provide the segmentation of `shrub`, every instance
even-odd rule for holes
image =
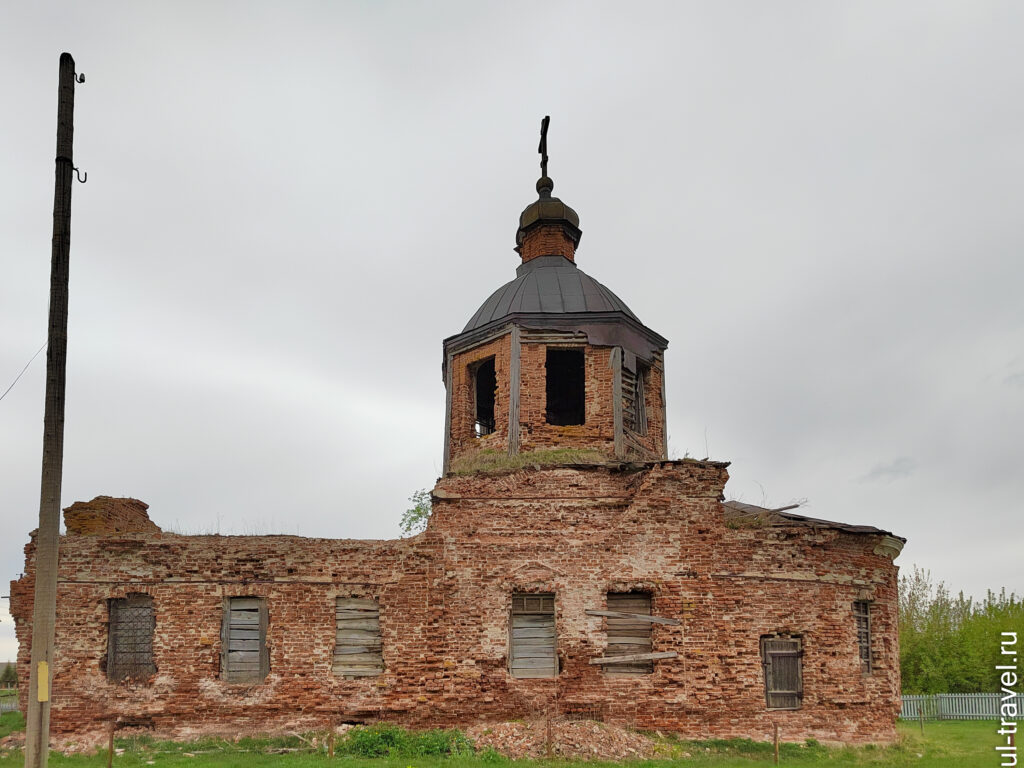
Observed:
[[[408,731],[400,727],[384,723],[364,727],[359,726],[349,731],[345,738],[336,748],[339,753],[368,758],[386,757],[451,756],[472,754],[474,750],[472,743],[461,731],[451,730]]]

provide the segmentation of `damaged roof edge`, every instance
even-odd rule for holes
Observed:
[[[902,550],[902,546],[907,540],[888,531],[867,525],[853,525],[796,514],[788,511],[799,505],[792,505],[775,509],[766,508],[733,500],[723,502],[727,518],[732,520],[751,519],[760,519],[771,525],[780,525],[793,524],[829,528],[852,534],[880,535],[892,539],[894,543],[887,545],[896,549],[895,541],[899,543],[896,555]]]

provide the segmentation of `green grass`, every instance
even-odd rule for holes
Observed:
[[[145,737],[116,740],[115,745],[125,752],[115,757],[113,765],[128,768],[156,765],[166,768],[259,768],[284,764],[289,768],[334,765],[339,768],[486,768],[513,763],[492,752],[470,754],[470,744],[459,731],[408,732],[392,726],[383,725],[353,730],[346,739],[338,741],[334,760],[328,758],[319,739],[317,751],[311,747],[312,734],[268,739],[245,739],[235,742],[213,739],[184,743],[155,741]],[[827,748],[811,740],[801,744],[782,744],[781,766],[874,766],[918,766],[922,768],[988,768],[1000,765],[994,747],[999,742],[994,723],[979,721],[957,722],[926,723],[923,738],[916,723],[899,723],[900,743],[889,747]],[[748,740],[684,741],[666,737],[663,741],[664,758],[630,763],[635,768],[678,768],[691,765],[712,768],[749,768],[772,765],[772,745]],[[106,765],[106,753],[65,756],[53,752],[49,765],[76,768],[100,767]],[[584,762],[565,760],[516,761],[516,765],[531,768],[570,768]],[[19,713],[6,713],[0,717],[0,736],[24,727]],[[20,762],[20,750],[0,751],[0,766]],[[598,761],[584,763],[589,768],[619,765]]]
[[[21,713],[17,712],[6,712],[0,715],[0,738],[6,737],[13,732],[24,730],[25,725],[23,717]]]

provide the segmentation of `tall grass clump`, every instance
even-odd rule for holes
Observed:
[[[473,743],[459,730],[449,730],[409,731],[397,726],[382,723],[368,726],[357,726],[347,733],[345,738],[336,748],[339,753],[364,758],[397,757],[418,757],[425,756],[446,757],[474,754]]]

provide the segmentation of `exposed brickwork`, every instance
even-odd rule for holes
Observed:
[[[726,465],[688,460],[626,467],[561,468],[443,478],[435,490],[435,511],[426,534],[395,541],[322,540],[285,536],[239,537],[130,533],[62,538],[52,727],[63,737],[100,738],[109,719],[145,723],[168,735],[313,727],[329,722],[385,719],[413,726],[466,725],[555,712],[590,716],[625,725],[676,731],[692,737],[769,737],[775,721],[786,738],[857,742],[892,740],[899,697],[895,565],[874,551],[882,534],[855,534],[804,525],[745,527],[726,523],[720,503]],[[614,678],[587,662],[605,651],[603,621],[584,612],[604,608],[607,591],[649,590],[655,614],[681,619],[680,626],[654,625],[654,651],[677,651],[678,658],[656,661],[653,675]],[[151,594],[156,612],[155,675],[143,684],[111,684],[104,675],[108,600],[131,592]],[[231,685],[220,680],[220,625],[224,596],[264,595],[269,607],[270,676],[260,685]],[[509,606],[513,592],[555,592],[559,676],[553,680],[512,679],[507,670]],[[335,599],[340,595],[379,599],[385,675],[343,681],[332,674]],[[800,633],[805,646],[803,707],[795,711],[766,711],[759,636],[776,632]],[[26,547],[26,576],[12,584],[11,608],[18,630],[22,704],[27,692],[35,540]],[[865,677],[858,660],[852,601],[871,600],[874,671]]]
[[[64,510],[64,518],[65,526],[69,534],[86,535],[102,535],[123,532],[160,532],[160,528],[149,519],[147,512],[148,504],[136,499],[98,496],[89,502],[76,502]]]
[[[582,344],[561,344],[523,343],[521,352],[520,397],[521,444],[524,451],[548,448],[581,448],[602,450],[609,456],[613,455],[614,428],[612,402],[612,369],[610,365],[611,348]],[[564,426],[549,425],[546,420],[546,354],[549,346],[555,347],[562,346],[585,349],[585,421],[584,425]]]
[[[561,224],[546,224],[532,228],[525,234],[523,242],[518,249],[524,263],[541,256],[560,255],[574,262],[575,250],[575,245]]]
[[[452,363],[452,397],[450,442],[452,459],[483,450],[507,452],[508,443],[510,333],[476,348],[454,355]],[[495,360],[495,371],[497,383],[495,402],[495,431],[491,434],[476,438],[474,430],[476,405],[473,372],[474,365],[493,356]]]

